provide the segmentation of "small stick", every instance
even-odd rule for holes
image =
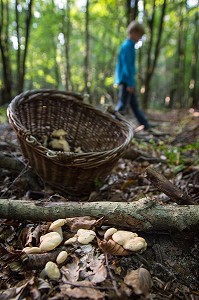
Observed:
[[[121,295],[121,294],[118,289],[117,284],[114,278],[109,266],[108,255],[107,253],[104,253],[105,256],[106,266],[108,270],[109,274],[110,277],[113,285],[113,287],[115,291],[117,296],[120,297]]]
[[[190,196],[186,193],[181,190],[172,183],[161,174],[156,171],[158,170],[153,169],[150,167],[149,167],[146,169],[147,179],[152,182],[151,183],[161,191],[171,198],[172,201],[176,202],[181,205],[182,204],[187,204],[191,205],[196,204]]]

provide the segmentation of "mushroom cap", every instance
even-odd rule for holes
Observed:
[[[77,236],[84,235],[92,235],[96,236],[96,235],[95,231],[87,229],[78,229],[77,234]]]
[[[77,240],[77,236],[73,236],[75,237],[72,237],[67,240],[66,240],[64,244],[67,245],[69,245],[75,243]]]
[[[59,142],[62,146],[64,151],[66,152],[70,152],[70,147],[68,142],[64,139],[60,139]]]
[[[56,259],[57,264],[60,264],[64,262],[68,256],[68,255],[67,251],[61,251],[58,255]]]
[[[62,241],[63,239],[60,235],[59,233],[55,232],[50,232],[45,235],[40,237],[40,239],[41,243],[39,247],[41,250],[42,251],[50,251],[57,247]]]
[[[62,150],[63,152],[63,144],[59,142],[61,141],[58,139],[53,139],[49,144],[50,147],[54,150],[60,150],[61,151]]]
[[[53,222],[51,224],[49,228],[49,230],[54,231],[52,230],[59,228],[57,227],[62,227],[66,222],[66,220],[64,219],[58,219]]]
[[[25,247],[22,251],[26,253],[26,254],[30,254],[41,253],[41,249],[38,247]]]
[[[147,244],[145,240],[141,237],[138,237],[138,236],[126,242],[123,246],[124,249],[129,250],[135,252],[139,251],[143,251],[146,250]]]
[[[127,241],[134,238],[138,236],[137,234],[129,231],[119,230],[117,232],[112,235],[112,239],[117,243],[118,243],[118,244],[123,246]]]
[[[109,230],[108,228],[104,234],[104,239],[107,240],[115,233],[118,231],[116,228],[109,228]]]
[[[51,137],[55,137],[58,138],[62,136],[66,135],[67,132],[66,131],[62,129],[57,129],[59,130],[54,130],[51,135],[53,136]]]
[[[57,280],[59,279],[61,275],[60,271],[58,267],[54,262],[50,261],[46,263],[45,268],[45,272],[47,276],[51,279]]]
[[[62,227],[58,227],[56,228],[52,231],[58,233],[61,237],[63,240],[63,234]]]
[[[88,244],[95,238],[96,234],[93,230],[79,229],[77,232],[77,237],[78,237],[77,239],[79,243],[84,244]]]

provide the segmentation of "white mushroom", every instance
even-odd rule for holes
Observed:
[[[138,236],[137,234],[129,231],[118,230],[117,232],[112,235],[112,239],[117,243],[122,246],[128,241]]]
[[[76,153],[83,153],[82,149],[80,148],[82,147],[76,147],[75,150]]]
[[[53,231],[59,227],[62,227],[66,222],[66,220],[64,219],[58,219],[53,222],[51,224],[49,228],[50,231]]]
[[[59,140],[57,139],[53,139],[49,144],[50,147],[54,150],[61,150],[59,151],[63,150],[63,145],[59,143]]]
[[[65,241],[64,245],[69,245],[75,243],[77,240],[77,236],[73,236],[75,237],[72,237]]]
[[[62,137],[60,137],[59,142],[62,146],[63,150],[63,151],[68,152],[70,152],[70,147],[67,141]]]
[[[61,251],[58,255],[56,259],[57,264],[63,264],[61,263],[65,262],[66,258],[67,260],[68,255],[67,251]]]
[[[145,251],[147,247],[147,243],[146,243],[145,239],[144,239],[141,237],[136,237],[132,239],[131,239],[124,244],[123,247],[124,249],[129,250],[134,252],[141,251]]]
[[[54,229],[53,232],[57,232],[61,237],[63,240],[63,235],[62,228],[61,227],[57,227],[57,229]]]
[[[95,238],[96,234],[93,230],[79,229],[77,232],[77,237],[78,237],[77,239],[79,243],[84,244],[88,244]]]
[[[54,262],[50,261],[46,263],[45,268],[45,272],[46,274],[50,279],[57,280],[61,277],[61,275],[60,271],[58,267]]]
[[[117,229],[115,228],[109,228],[109,230],[108,228],[104,234],[104,239],[107,240],[115,233],[117,232]]]
[[[54,130],[51,135],[53,136],[51,137],[59,138],[64,136],[68,133],[66,131],[62,129],[57,129],[59,130]]]
[[[26,253],[26,254],[30,254],[41,253],[41,249],[38,247],[25,247],[22,251]]]
[[[68,143],[64,138],[59,138],[61,139],[53,139],[49,144],[50,147],[54,150],[58,150],[68,152],[70,152],[70,147]]]
[[[63,238],[62,228],[61,228],[66,222],[66,220],[64,219],[59,219],[53,222],[52,223],[49,228],[49,231],[53,231],[59,233],[62,238]]]
[[[63,239],[60,235],[59,233],[55,232],[50,232],[45,235],[40,237],[40,239],[41,243],[39,247],[41,250],[42,251],[50,251],[57,247],[62,241]]]

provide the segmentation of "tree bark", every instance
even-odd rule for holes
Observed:
[[[143,108],[146,109],[148,108],[148,101],[150,89],[150,83],[157,63],[160,52],[160,46],[163,29],[164,18],[166,10],[166,0],[164,0],[162,7],[162,9],[160,19],[157,36],[156,43],[155,41],[154,53],[152,54],[153,43],[155,24],[155,19],[156,3],[154,0],[153,5],[153,11],[152,16],[149,20],[150,35],[149,46],[147,52],[147,67],[144,82],[145,91],[143,95]],[[152,57],[154,57],[153,59],[152,61]]]
[[[153,184],[155,186],[161,191],[171,198],[173,201],[178,203],[179,204],[187,204],[194,205],[195,203],[190,196],[178,188],[167,179],[161,174],[159,174],[156,170],[149,167],[146,169],[147,177]]]
[[[0,17],[0,49],[2,61],[3,71],[2,69],[3,81],[3,86],[1,90],[0,91],[0,105],[2,105],[11,101],[12,97],[12,81],[11,66],[9,52],[9,46],[8,48],[9,42],[8,28],[9,22],[9,11],[8,2],[4,3],[5,2],[1,0],[0,5],[0,12],[1,10]]]
[[[199,96],[198,98],[199,87],[197,75],[197,71],[199,52],[199,14],[197,11],[195,14],[195,30],[193,38],[193,48],[192,67],[191,65],[192,71],[190,83],[190,97],[192,101],[191,105],[192,104],[194,108],[199,109]]]
[[[89,70],[89,0],[87,0],[86,3],[85,20],[85,45],[84,62],[84,91],[86,94],[90,94]],[[88,98],[91,99],[91,97]]]
[[[16,0],[15,5],[16,24],[17,38],[18,43],[17,56],[17,71],[18,75],[17,86],[17,93],[21,93],[23,91],[24,85],[25,74],[26,66],[25,66],[28,48],[30,33],[30,28],[32,16],[32,8],[33,0],[29,0],[28,4],[25,21],[25,35],[24,39],[25,41],[24,46],[24,50],[21,49],[21,32],[19,15],[19,11],[18,4],[19,6],[18,0]]]
[[[36,221],[40,220],[47,221],[52,221],[61,218],[84,216],[90,216],[98,219],[104,216],[104,224],[115,226],[121,226],[132,230],[141,231],[179,231],[190,230],[199,231],[199,206],[193,205],[180,206],[176,205],[160,205],[149,199],[143,198],[136,202],[129,203],[123,202],[56,202],[30,201],[20,200],[0,199],[0,218],[24,220],[32,220]]]
[[[71,28],[70,11],[70,4],[71,6],[70,0],[68,0],[67,3],[66,12],[66,16],[63,18],[66,19],[66,31],[64,28],[65,36],[65,48],[66,66],[66,81],[65,86],[66,84],[66,90],[72,90],[71,77],[70,59],[70,40]],[[64,27],[65,29],[65,24]]]
[[[138,14],[138,2],[140,1],[136,0],[134,1],[128,0],[126,0],[126,8],[127,22],[127,26],[128,26],[130,22],[136,19]]]

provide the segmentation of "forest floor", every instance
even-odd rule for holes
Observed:
[[[61,244],[54,250],[47,253],[37,254],[27,254],[21,251],[26,246],[38,246],[40,236],[48,232],[51,222],[27,220],[19,220],[11,219],[0,219],[0,300],[15,299],[93,299],[97,300],[104,299],[187,299],[194,300],[199,299],[199,241],[198,228],[193,228],[182,231],[162,230],[155,229],[150,232],[136,231],[138,235],[145,239],[147,243],[147,247],[145,251],[126,256],[113,255],[102,250],[96,240],[85,246],[76,242],[70,245]],[[199,113],[192,110],[174,110],[163,113],[159,112],[148,112],[149,120],[157,125],[149,131],[143,131],[136,128],[130,149],[118,163],[112,171],[109,177],[100,189],[91,193],[89,199],[84,197],[77,200],[81,201],[135,202],[145,197],[153,199],[163,206],[174,204],[174,209],[179,203],[164,193],[147,178],[145,169],[149,166],[157,170],[181,190],[189,195],[195,205],[199,205]],[[9,165],[0,164],[0,180],[1,194],[0,199],[16,199],[37,201],[48,200],[64,201],[73,200],[71,196],[60,194],[51,187],[43,187],[34,190],[20,180],[22,173],[13,172]],[[103,234],[110,226],[103,224],[103,220],[88,219],[83,217],[75,217],[62,227],[64,240],[73,236],[79,228],[95,229],[98,239],[103,239]],[[15,134],[8,124],[0,124],[0,146],[2,155],[1,160],[5,157],[14,158],[23,161]],[[68,256],[63,263],[58,264],[58,277],[51,280],[43,270],[48,261],[56,261],[57,254],[62,250],[68,251]],[[119,222],[115,229],[130,230],[122,227]]]

